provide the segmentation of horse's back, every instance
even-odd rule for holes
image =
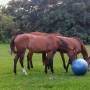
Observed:
[[[44,35],[38,35],[30,34],[24,33],[26,34],[23,34],[16,36],[15,41],[14,40],[16,47],[19,49],[23,49],[21,48],[26,49],[27,48],[33,52],[36,53],[48,52],[54,50],[56,50],[58,47],[57,39],[54,35],[50,34]]]
[[[17,47],[18,48],[22,48],[22,47],[26,48],[29,40],[29,34],[20,34],[22,35],[18,35],[15,39],[14,42]]]
[[[75,51],[78,53],[82,52],[81,51],[81,42],[77,39],[74,37],[70,37],[68,40],[69,44],[75,47]]]
[[[41,32],[32,32],[28,34],[37,35],[47,35],[47,33]]]
[[[68,37],[56,36],[58,37],[63,41],[67,43],[67,45],[72,47],[76,49],[75,50],[78,54],[80,50],[81,52],[81,44],[76,38],[72,37]]]
[[[46,36],[44,35],[49,36],[49,35],[56,36],[63,36],[61,34],[57,32],[53,33],[48,34],[50,33],[38,32],[32,32],[29,34],[38,35],[42,35]]]
[[[55,38],[53,36],[49,36],[45,37],[47,36],[37,35],[30,35],[29,38],[29,42],[28,47],[31,51],[32,49],[32,52],[39,52],[37,53],[42,52],[47,52],[57,48],[57,44]]]

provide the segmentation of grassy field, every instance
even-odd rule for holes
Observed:
[[[52,74],[49,70],[47,75],[45,75],[44,70],[44,69],[41,59],[41,54],[34,54],[33,58],[33,62],[34,68],[30,70],[27,69],[26,55],[27,53],[25,55],[24,61],[24,65],[28,74],[26,77],[22,72],[21,67],[19,61],[17,64],[17,75],[14,75],[13,70],[13,60],[15,55],[10,55],[9,50],[10,52],[9,45],[10,44],[0,44],[0,90],[90,90],[90,71],[88,72],[83,76],[75,76],[72,71],[71,69],[71,65],[69,68],[69,72],[67,73],[65,73],[65,70],[63,68],[61,58],[59,54],[60,53],[56,53],[54,57],[54,72],[56,73]],[[86,46],[89,54],[90,56],[90,46]],[[79,53],[78,57],[82,58],[82,55],[80,54]],[[65,55],[65,58],[68,59],[67,55]]]

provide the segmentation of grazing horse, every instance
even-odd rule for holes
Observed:
[[[73,47],[68,44],[68,43],[61,39],[60,41],[60,37],[56,37],[52,35],[46,35],[48,36],[42,35],[37,35],[27,34],[28,33],[24,34],[18,35],[12,39],[11,44],[10,42],[11,53],[15,53],[16,55],[14,59],[14,72],[16,75],[16,65],[19,58],[20,58],[20,63],[23,71],[26,76],[27,74],[24,68],[23,62],[24,56],[26,49],[27,49],[32,52],[35,53],[47,53],[46,59],[45,62],[45,72],[47,75],[47,65],[49,61],[50,68],[52,73],[54,72],[53,67],[53,59],[55,52],[56,54],[57,49],[58,51],[62,49],[63,50],[67,51],[68,57],[69,55],[70,60],[72,60],[76,59],[76,55]],[[16,47],[16,51],[15,49]]]
[[[89,57],[85,46],[82,41],[78,38],[77,37],[73,37],[69,38],[60,36],[55,36],[58,38],[60,38],[60,40],[65,40],[63,41],[68,42],[70,46],[75,47],[75,51],[76,55],[77,58],[77,54],[81,53],[83,57],[84,61],[85,59],[89,66],[90,62]],[[71,61],[69,57],[68,63],[66,68],[66,72],[68,72],[69,63],[70,65],[72,63],[72,59]],[[62,50],[58,50],[61,52],[61,56],[63,56],[63,53],[68,53],[66,51],[61,49]],[[63,59],[65,62],[64,58]]]
[[[87,61],[88,65],[90,61],[88,55],[85,45],[83,43],[79,38],[75,37],[69,37],[71,38],[67,37],[63,37],[61,34],[57,33],[52,33],[54,34],[50,34],[56,36],[56,37],[60,37],[60,41],[61,39],[61,38],[66,42],[70,44],[68,45],[71,45],[74,49],[75,47],[76,58],[78,54],[81,53],[83,57],[83,59],[85,59]],[[69,58],[68,62],[67,67],[65,63],[64,53],[67,53],[67,51],[60,49],[62,50],[59,50],[63,63],[63,66],[65,69],[67,73],[68,71],[69,64],[73,63],[72,62]],[[29,68],[31,63],[31,68],[33,66],[32,61],[32,57],[33,53],[31,52],[29,52],[27,57],[29,58],[27,59],[29,64],[28,66]],[[29,34],[42,35],[49,35],[46,33],[37,32],[33,32]],[[46,56],[46,53],[43,53],[42,57],[43,55],[43,59],[42,60],[45,60]],[[42,62],[44,63],[45,61]],[[30,61],[30,62],[29,63],[29,61]],[[48,65],[48,67],[49,67],[49,66]]]

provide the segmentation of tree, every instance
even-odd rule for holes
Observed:
[[[19,28],[26,32],[39,31],[50,33],[55,32],[59,32],[65,36],[76,36],[80,38],[85,44],[90,43],[90,36],[89,38],[90,32],[90,0],[13,0],[8,3],[8,7],[4,7],[1,9],[1,13],[4,14],[9,15],[14,17],[13,20],[15,22],[19,24]],[[88,37],[88,41],[87,39]]]
[[[8,16],[3,14],[4,15],[0,14],[0,41],[5,43],[9,41],[6,40],[9,40],[10,37],[11,39],[14,29],[18,27],[18,24],[14,22],[13,21],[12,19],[14,18],[12,16]]]

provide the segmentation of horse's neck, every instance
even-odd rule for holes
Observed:
[[[81,52],[82,54],[84,59],[87,60],[88,60],[88,54],[85,46],[81,40],[79,38],[75,37],[73,38],[75,38],[80,42],[81,46]]]

